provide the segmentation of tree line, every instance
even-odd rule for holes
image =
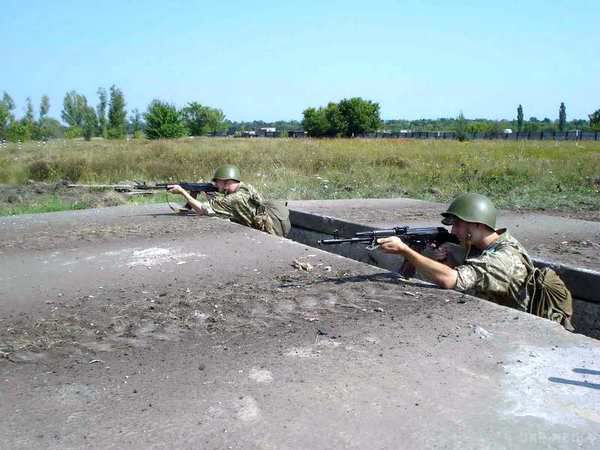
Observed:
[[[291,130],[304,130],[310,137],[356,137],[383,130],[392,132],[409,131],[453,131],[460,140],[470,134],[496,135],[507,129],[520,132],[563,131],[574,129],[585,131],[600,131],[600,109],[590,114],[588,120],[578,119],[567,121],[566,107],[563,101],[559,106],[557,119],[530,117],[525,121],[523,105],[518,105],[515,120],[466,119],[462,113],[455,118],[408,120],[381,120],[379,103],[357,97],[343,99],[337,103],[331,102],[325,106],[305,108],[302,121],[267,121],[235,122],[228,120],[222,110],[193,101],[179,109],[174,104],[154,99],[143,113],[135,109],[127,112],[124,93],[114,84],[107,90],[101,87],[97,91],[98,100],[95,106],[91,105],[86,97],[73,90],[65,94],[60,115],[62,122],[49,116],[50,104],[48,95],[42,96],[36,116],[31,98],[26,99],[25,113],[19,119],[14,115],[15,103],[8,93],[4,91],[0,104],[0,139],[13,141],[44,140],[55,138],[83,138],[87,140],[97,137],[108,139],[121,139],[127,136],[152,139],[210,135],[235,135],[242,131],[265,127],[273,127],[284,136]]]
[[[63,122],[48,116],[50,105],[48,96],[44,95],[41,100],[39,108],[39,116],[35,117],[33,104],[30,98],[26,99],[26,112],[19,120],[14,116],[15,103],[8,93],[4,92],[0,104],[0,139],[13,141],[42,140],[53,138],[83,138],[87,140],[97,137],[108,139],[120,139],[130,136],[137,138],[146,137],[151,139],[164,138],[175,138],[189,135],[198,136],[226,132],[231,126],[243,129],[243,126],[226,120],[224,113],[219,109],[205,106],[197,102],[191,102],[181,109],[177,109],[174,105],[158,100],[153,100],[143,114],[136,108],[127,113],[125,98],[121,89],[114,85],[107,90],[102,87],[97,90],[98,101],[95,106],[91,105],[86,97],[73,90],[65,94],[60,115]]]

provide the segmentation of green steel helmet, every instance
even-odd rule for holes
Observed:
[[[446,212],[442,213],[443,218],[442,223],[445,225],[452,225],[455,217],[467,222],[484,224],[495,231],[496,224],[496,210],[492,202],[486,197],[482,195],[474,193],[466,193],[460,195],[453,200]]]
[[[218,180],[232,180],[240,182],[240,172],[238,167],[230,164],[226,164],[221,166],[216,169],[213,177],[213,181]]]

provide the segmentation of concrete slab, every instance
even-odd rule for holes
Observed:
[[[2,448],[374,448],[423,447],[598,448],[600,435],[600,343],[592,339],[568,333],[555,324],[474,298],[402,280],[386,271],[217,219],[160,215],[160,205],[18,217],[1,221],[0,383]]]

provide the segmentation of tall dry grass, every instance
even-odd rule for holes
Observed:
[[[309,139],[237,139],[202,138],[162,141],[57,141],[42,145],[36,143],[26,144],[19,148],[10,145],[0,152],[0,183],[23,183],[30,178],[52,181],[66,179],[83,183],[115,183],[127,180],[164,181],[209,179],[215,168],[225,162],[240,166],[244,180],[254,185],[270,197],[292,199],[366,198],[404,196],[445,201],[460,192],[471,191],[490,195],[500,206],[537,208],[542,207],[580,208],[589,209],[600,207],[600,195],[594,182],[600,175],[600,142],[502,141],[378,140],[348,139],[319,140]]]

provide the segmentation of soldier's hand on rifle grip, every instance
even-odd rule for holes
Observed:
[[[186,192],[181,186],[177,185],[168,185],[167,188],[169,193],[178,194],[182,194],[182,195]]]
[[[405,250],[409,248],[400,238],[396,236],[391,236],[393,237],[379,238],[377,241],[377,243],[383,252],[387,253],[397,253],[402,254]]]
[[[434,245],[428,245],[422,254],[436,261],[441,262],[445,262],[448,258],[448,249],[447,245],[443,244],[438,247]]]

